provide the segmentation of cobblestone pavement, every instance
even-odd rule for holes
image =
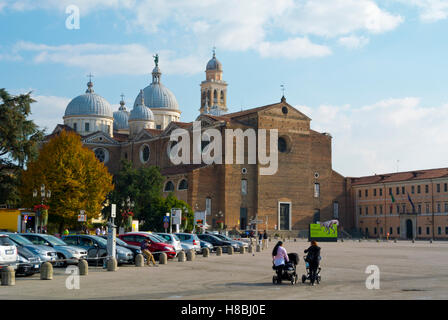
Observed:
[[[301,283],[300,279],[305,270],[302,251],[309,245],[304,240],[286,241],[285,247],[288,252],[297,252],[300,256],[300,261],[297,267],[300,282],[295,285],[285,282],[280,285],[272,285],[272,272],[271,251],[275,241],[269,243],[269,249],[255,254],[238,254],[217,256],[213,253],[208,259],[198,255],[193,262],[180,262],[176,259],[158,267],[136,267],[132,265],[123,265],[115,272],[110,272],[98,267],[90,267],[88,276],[80,276],[80,289],[67,290],[66,283],[68,275],[63,268],[54,268],[54,280],[40,280],[39,274],[24,278],[16,277],[16,286],[0,286],[0,299],[235,299],[410,299],[448,299],[448,242],[438,242],[420,241],[413,243],[406,241],[390,242],[364,241],[360,242],[351,240],[335,243],[319,243],[322,249],[322,283],[314,287]],[[366,268],[370,265],[377,265],[380,271],[380,290],[370,290],[366,288]]]

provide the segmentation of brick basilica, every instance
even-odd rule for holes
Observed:
[[[200,122],[202,130],[213,128],[221,132],[223,137],[225,129],[278,129],[278,171],[272,175],[259,175],[260,164],[187,164],[175,165],[170,161],[169,152],[173,144],[169,136],[177,128],[188,130],[192,135],[193,122],[180,122],[181,111],[174,94],[161,82],[162,72],[158,65],[158,55],[155,56],[155,66],[152,73],[152,83],[140,91],[135,100],[132,110],[128,111],[123,100],[118,111],[113,112],[109,103],[94,91],[92,81],[88,82],[86,92],[72,100],[67,106],[64,117],[64,124],[57,125],[52,134],[64,129],[73,130],[81,135],[83,144],[94,151],[98,159],[104,163],[112,174],[119,172],[120,159],[128,159],[135,167],[155,165],[159,167],[166,178],[163,191],[165,195],[172,191],[178,198],[187,202],[194,210],[207,212],[207,223],[214,229],[221,220],[228,229],[244,230],[250,228],[250,221],[255,219],[263,221],[257,228],[282,233],[308,229],[308,224],[314,221],[324,221],[336,218],[340,220],[340,227],[347,229],[353,227],[351,193],[347,188],[347,180],[332,169],[332,138],[330,134],[317,132],[310,128],[311,119],[290,105],[283,96],[279,102],[234,113],[227,113],[227,85],[222,76],[224,70],[214,54],[206,66],[206,78],[201,84],[199,116],[195,119]],[[246,156],[248,147],[246,142],[245,149]]]

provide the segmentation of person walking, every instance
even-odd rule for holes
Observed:
[[[307,253],[306,260],[309,264],[311,285],[314,286],[314,283],[316,279],[316,275],[318,267],[319,267],[320,253],[321,249],[317,244],[315,240],[311,241],[311,246],[307,249],[304,250],[304,253]]]
[[[63,233],[64,236],[68,236],[69,235],[69,231],[68,228],[66,228]]]
[[[268,247],[268,236],[266,230],[264,230],[263,237],[263,249],[267,249]]]
[[[142,253],[147,259],[147,265],[150,266],[151,261],[155,267],[159,267],[158,266],[155,261],[154,257],[150,251],[149,249],[150,243],[148,238],[145,238],[144,241],[141,242],[141,247]]]
[[[98,236],[102,235],[101,234],[101,229],[98,227],[100,226],[98,226],[95,231],[95,234]]]
[[[283,246],[282,247],[283,243],[282,241],[278,241],[278,242],[275,246],[272,252],[272,255],[275,271],[276,269],[277,277],[280,281],[282,277],[282,272],[285,265],[285,263],[289,261],[288,255],[286,250]]]
[[[262,246],[263,234],[260,232],[259,231],[258,238],[258,243],[260,247],[260,248],[264,248]]]

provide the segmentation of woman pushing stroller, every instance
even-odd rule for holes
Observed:
[[[314,286],[314,281],[315,283],[318,267],[319,267],[320,253],[321,248],[317,245],[317,242],[313,240],[312,242],[311,240],[311,246],[307,249],[304,250],[304,253],[307,253],[306,260],[309,264],[310,276],[310,281],[312,286]]]
[[[275,267],[278,279],[282,279],[282,271],[285,265],[285,263],[289,261],[288,255],[286,250],[283,246],[282,247],[283,243],[282,241],[278,241],[278,242],[273,249],[272,254],[274,266]]]

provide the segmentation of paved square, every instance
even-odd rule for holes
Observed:
[[[411,299],[448,299],[448,242],[435,242],[431,244],[427,241],[413,243],[406,241],[390,242],[362,241],[349,241],[334,243],[319,243],[322,249],[322,284],[313,287],[300,282],[293,286],[285,281],[282,285],[272,285],[271,250],[276,241],[270,243],[270,248],[260,253],[226,255],[218,257],[214,254],[207,258],[199,256],[192,262],[169,261],[168,265],[161,265],[157,268],[149,267],[121,266],[117,272],[108,272],[101,268],[89,267],[89,275],[80,277],[80,289],[67,290],[65,283],[68,275],[64,273],[65,269],[54,268],[54,280],[40,280],[39,274],[26,278],[16,278],[16,285],[11,287],[0,286],[0,299],[237,299]],[[365,272],[367,265],[377,265],[380,270],[380,290],[367,290],[365,283],[368,276]],[[304,270],[303,251],[309,244],[303,240],[294,241],[286,241],[285,247],[288,252],[297,252],[301,256],[298,267],[299,281]]]

